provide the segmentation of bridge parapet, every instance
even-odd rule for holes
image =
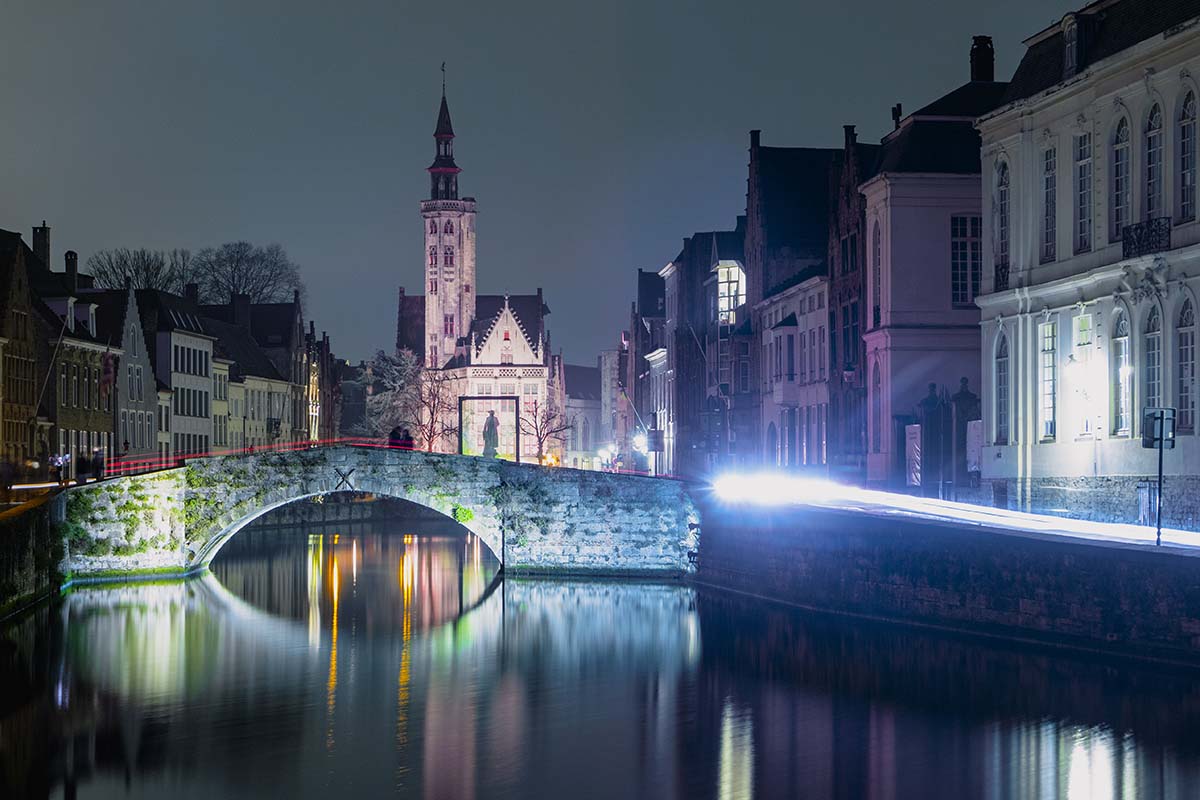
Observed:
[[[408,500],[450,516],[485,541],[509,571],[632,574],[690,572],[687,553],[697,547],[699,515],[682,483],[641,477],[514,464],[496,460],[369,447],[335,446],[310,449],[192,459],[185,467],[144,475],[119,478],[67,490],[59,499],[56,517],[66,548],[61,571],[76,578],[154,571],[181,573],[206,566],[225,542],[256,517],[286,503],[331,492],[351,490]]]

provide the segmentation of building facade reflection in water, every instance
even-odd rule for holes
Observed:
[[[682,585],[493,579],[498,565],[484,547],[447,522],[409,517],[315,524],[286,517],[242,531],[202,580],[81,590],[6,629],[0,639],[0,796],[324,797],[337,792],[434,798],[587,797],[980,798],[1188,798],[1200,796],[1200,686],[1189,674],[995,647],[899,629],[816,619]]]

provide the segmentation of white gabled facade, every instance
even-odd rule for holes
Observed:
[[[996,505],[1134,521],[1144,516],[1157,466],[1156,452],[1141,448],[1141,409],[1147,405],[1179,408],[1178,448],[1165,454],[1167,516],[1176,524],[1194,524],[1200,501],[1200,442],[1197,438],[1196,328],[1197,294],[1200,289],[1200,234],[1196,197],[1196,102],[1200,95],[1200,38],[1195,17],[1121,49],[1097,61],[1088,59],[1100,15],[1109,15],[1105,35],[1113,35],[1119,15],[1136,13],[1136,1],[1095,2],[1027,41],[1029,58],[1060,48],[1063,79],[981,118],[985,255],[982,309],[983,482]]]

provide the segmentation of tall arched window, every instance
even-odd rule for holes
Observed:
[[[1162,395],[1162,366],[1161,362],[1162,350],[1161,318],[1157,307],[1153,307],[1147,320],[1145,328],[1145,363],[1144,367],[1145,395],[1145,406],[1154,407],[1161,407]]]
[[[429,247],[429,266],[437,266],[437,247]]]
[[[1130,222],[1130,133],[1127,119],[1122,118],[1118,123],[1113,135],[1111,156],[1112,174],[1112,186],[1110,224],[1110,241],[1120,241],[1123,230]]]
[[[766,455],[769,463],[778,465],[779,461],[778,440],[775,423],[771,421],[768,426],[766,448],[767,450]]]
[[[995,361],[995,444],[1007,444],[1009,437],[1009,399],[1010,393],[1009,370],[1009,350],[1005,334],[1001,332],[997,341]]]
[[[1196,127],[1197,115],[1195,94],[1189,91],[1185,97],[1180,112],[1178,132],[1179,156],[1179,216],[1181,221],[1190,221],[1196,217],[1196,180],[1197,158]]]
[[[450,246],[446,246],[443,251],[443,265],[447,267],[453,267],[455,264],[455,255],[454,248]]]
[[[873,306],[872,327],[881,325],[881,236],[879,223],[875,222],[873,226],[872,239],[872,302]]]
[[[1186,300],[1181,309],[1177,324],[1177,345],[1176,349],[1177,397],[1178,408],[1177,427],[1181,433],[1190,433],[1194,431],[1195,421],[1195,334],[1194,311],[1190,300]]]
[[[1145,218],[1149,220],[1163,216],[1163,148],[1162,115],[1160,105],[1154,104],[1147,118],[1145,136],[1145,166]]]
[[[582,445],[581,449],[584,451],[590,450],[590,428],[588,419],[585,416],[582,421],[581,428],[582,433],[581,434]]]
[[[1112,394],[1113,434],[1118,435],[1130,435],[1132,414],[1131,379],[1132,373],[1130,343],[1130,326],[1128,316],[1118,309],[1115,313],[1113,328],[1111,353],[1112,359],[1111,377],[1112,381]]]
[[[1010,221],[1009,194],[1010,190],[1010,175],[1007,163],[1002,161],[997,164],[996,173],[995,208],[994,207],[995,229],[994,261],[995,265],[995,290],[1003,290],[1008,288],[1010,241],[1009,243]]]
[[[882,404],[882,397],[881,376],[878,361],[873,365],[873,372],[871,390],[871,412],[872,416],[871,423],[872,452],[881,453]]]
[[[437,234],[438,230],[437,226],[436,221],[431,220],[430,225],[429,232],[432,234]]]
[[[445,224],[444,229],[444,233],[449,234],[454,234],[454,227],[452,221],[448,220]]]

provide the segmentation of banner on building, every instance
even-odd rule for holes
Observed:
[[[981,472],[983,437],[982,420],[969,420],[966,425],[966,469],[968,473],[977,473]]]
[[[917,424],[905,425],[905,470],[907,486],[917,487],[921,486],[921,426]]]
[[[463,396],[459,398],[459,454],[494,457],[516,461],[518,452],[522,446],[519,419],[518,397],[514,396]]]

